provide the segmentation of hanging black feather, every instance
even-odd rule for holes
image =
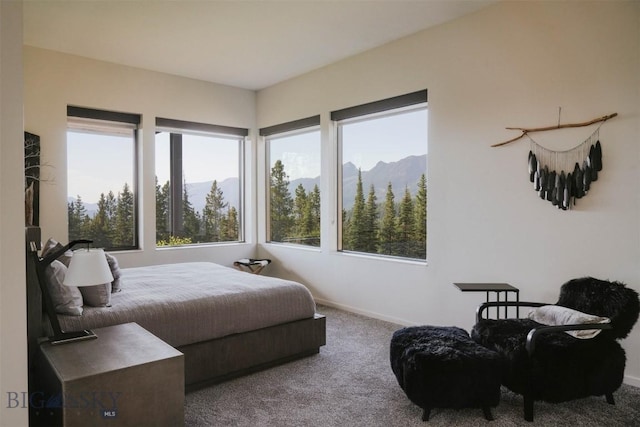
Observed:
[[[552,170],[549,174],[547,181],[546,200],[552,202],[553,200],[553,190],[555,186],[556,178],[556,172]]]
[[[566,209],[571,209],[571,202],[573,194],[573,177],[571,173],[568,173],[566,177],[565,188],[565,200],[564,198]]]
[[[576,162],[574,169],[573,176],[574,183],[573,188],[575,198],[582,198],[584,195],[584,188],[582,172],[578,163]]]
[[[597,181],[598,177],[597,170],[597,166],[595,156],[596,158],[595,150],[595,146],[592,145],[590,149],[589,155],[588,157],[590,164],[591,169],[590,170],[591,177],[591,182]]]
[[[601,171],[602,169],[602,149],[600,141],[598,140],[595,145],[594,152],[594,160],[595,164],[594,166],[597,171]]]
[[[588,192],[590,188],[591,178],[591,168],[589,163],[586,159],[583,164],[583,188],[585,196]]]
[[[528,159],[529,168],[530,182],[534,183],[534,176],[535,172],[537,169],[537,159],[535,155],[531,150],[529,153],[529,161]]]
[[[552,192],[552,199],[551,201],[552,205],[557,206],[559,205],[561,197],[560,175],[560,174],[556,173],[555,176],[555,181],[554,186]]]
[[[602,147],[598,137],[598,128],[590,137],[577,146],[569,150],[561,151],[553,151],[539,145],[532,139],[532,146],[528,156],[529,179],[540,198],[550,202],[559,209],[568,210],[577,204],[577,200],[585,196],[590,189],[591,183],[598,179],[598,172],[602,170]],[[565,169],[560,172],[550,171],[548,165],[544,165],[535,155],[543,152],[543,159],[549,160],[559,169]],[[580,158],[571,170],[570,164],[575,158]]]
[[[560,178],[560,183],[558,189],[558,208],[565,210],[567,209],[566,203],[566,199],[568,196],[566,192],[566,176],[564,171],[561,171]]]
[[[540,198],[544,199],[545,197],[545,190],[547,178],[547,174],[548,170],[545,165],[545,168],[541,169],[540,174],[540,183],[538,191],[539,193]]]

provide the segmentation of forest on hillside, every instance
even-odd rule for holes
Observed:
[[[412,194],[410,187],[404,187],[401,199],[397,201],[391,181],[387,186],[384,200],[379,201],[372,183],[366,196],[363,188],[362,173],[358,171],[354,199],[350,209],[342,211],[342,250],[420,259],[426,259],[426,236],[427,198],[426,175],[422,174]],[[240,221],[238,209],[227,202],[218,182],[214,180],[207,195],[202,210],[196,210],[190,200],[187,185],[183,183],[181,206],[177,223],[179,230],[171,230],[172,214],[170,195],[170,182],[158,183],[156,178],[156,241],[158,246],[169,246],[216,242],[230,242],[240,240]],[[291,192],[289,179],[282,161],[278,160],[271,169],[270,180],[270,241],[320,247],[321,197],[317,184],[309,191],[300,184]],[[94,246],[111,249],[135,246],[135,218],[134,195],[126,182],[116,195],[111,191],[101,194],[94,214],[90,216],[80,196],[68,203],[69,235],[70,240],[83,238],[94,240]]]

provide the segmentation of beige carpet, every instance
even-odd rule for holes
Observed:
[[[434,409],[428,422],[421,422],[422,410],[408,400],[398,385],[389,365],[389,341],[392,334],[400,326],[326,307],[319,307],[318,311],[327,315],[327,345],[321,348],[320,354],[190,393],[186,395],[185,417],[187,426],[275,426],[279,427],[326,426],[346,427],[357,426],[487,426],[492,427],[515,426],[640,426],[640,389],[624,385],[614,394],[616,405],[608,405],[603,397],[595,397],[558,404],[536,402],[534,424],[523,421],[521,397],[503,389],[501,403],[493,411],[495,421],[489,422],[485,420],[480,409]]]

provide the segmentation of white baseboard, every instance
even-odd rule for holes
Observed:
[[[635,387],[640,388],[640,378],[631,376],[629,375],[625,375],[624,380],[623,380],[625,384],[630,385]]]
[[[401,319],[384,315],[378,313],[360,309],[346,305],[326,300],[319,298],[315,298],[316,304],[323,305],[339,309],[345,311],[389,322],[397,324],[401,326],[412,326],[416,324],[405,319]]]

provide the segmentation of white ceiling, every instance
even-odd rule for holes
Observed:
[[[78,0],[25,0],[24,5],[24,43],[29,45],[126,65],[249,89],[258,90],[438,24],[451,20],[489,5],[496,0],[421,0],[417,1],[389,0],[366,1],[362,0],[223,1],[161,0],[98,1]]]

